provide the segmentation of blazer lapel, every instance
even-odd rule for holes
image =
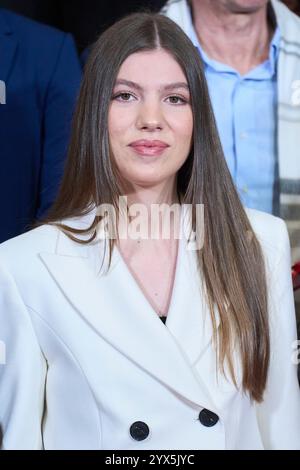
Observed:
[[[6,19],[5,15],[5,11],[0,9],[0,71],[0,80],[5,82],[9,79],[9,74],[17,48],[17,40],[11,28]]]
[[[187,240],[181,239],[178,263],[178,268],[176,274],[173,294],[167,320],[167,327],[176,338],[182,349],[188,357],[190,363],[193,364],[199,360],[206,350],[208,346],[212,346],[213,332],[213,328],[209,309],[206,301],[205,290],[203,285],[201,276],[198,271],[196,255],[195,251],[189,251]],[[217,311],[215,311],[216,321],[216,328],[218,328],[220,321],[219,316]]]
[[[87,246],[74,243],[61,233],[56,253],[40,253],[41,259],[65,295],[73,306],[82,317],[100,336],[141,368],[171,389],[198,407],[203,407],[220,414],[205,386],[199,379],[190,363],[190,357],[194,357],[201,352],[200,344],[201,339],[193,329],[193,324],[189,327],[185,325],[185,335],[179,334],[179,315],[181,308],[185,302],[179,299],[180,295],[176,293],[171,306],[170,330],[164,326],[153,310],[134,280],[117,250],[113,252],[111,268],[107,274],[100,275],[99,261],[95,263],[95,260],[100,260],[104,242],[99,240]],[[176,283],[178,287],[185,274],[179,264]],[[193,309],[187,319],[195,322]],[[188,331],[191,332],[192,342],[189,346]],[[185,319],[186,304],[182,314]],[[178,300],[179,304],[175,312],[175,304]],[[188,355],[184,352],[187,345]],[[186,283],[180,290],[185,289]],[[196,313],[201,316],[201,311]]]

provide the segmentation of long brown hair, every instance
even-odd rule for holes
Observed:
[[[120,192],[109,150],[108,129],[108,113],[115,80],[121,65],[128,56],[135,52],[163,48],[173,56],[185,73],[190,91],[194,123],[192,149],[185,163],[177,174],[177,189],[183,204],[205,204],[204,244],[203,249],[197,252],[199,271],[204,282],[213,325],[217,356],[221,370],[225,373],[224,363],[228,364],[232,379],[236,384],[233,357],[233,352],[237,345],[243,372],[242,387],[254,401],[262,401],[266,383],[269,360],[269,335],[265,269],[261,248],[239,199],[224,158],[213,114],[200,55],[189,39],[176,24],[164,16],[153,13],[138,13],[127,16],[105,31],[94,45],[87,63],[73,124],[73,129],[64,176],[58,197],[45,223],[56,224],[72,238],[78,241],[76,235],[83,232],[95,237],[96,217],[89,230],[77,230],[57,221],[83,215],[89,212],[91,205],[112,204],[116,207]],[[220,322],[217,330],[215,312],[217,306]],[[194,217],[191,228],[196,229]],[[115,244],[110,243],[110,254]]]

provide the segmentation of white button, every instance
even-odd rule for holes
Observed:
[[[241,189],[244,193],[248,193],[248,189],[247,185],[243,185]]]
[[[241,132],[240,134],[240,138],[242,139],[246,139],[248,136],[249,135],[245,132]]]

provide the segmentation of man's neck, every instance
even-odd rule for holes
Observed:
[[[194,25],[200,44],[204,51],[210,58],[230,66],[236,70],[243,76],[252,69],[267,60],[269,54],[269,50],[273,29],[268,23],[267,16],[267,7],[266,5],[253,11],[246,12],[242,12],[231,10],[220,2],[208,0],[191,0]]]

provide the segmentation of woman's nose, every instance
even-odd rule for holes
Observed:
[[[141,105],[137,118],[137,125],[138,129],[152,131],[159,130],[163,128],[163,118],[159,103],[146,103]]]

